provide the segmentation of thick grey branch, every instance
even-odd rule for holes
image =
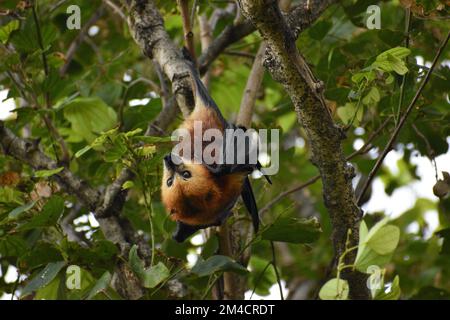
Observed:
[[[163,20],[158,10],[153,1],[142,1],[132,0],[126,2],[129,14],[128,21],[130,32],[135,40],[146,56],[156,61],[160,66],[166,76],[172,83],[172,91],[176,97],[177,103],[184,116],[188,116],[194,105],[192,93],[188,76],[188,68],[181,52],[171,40],[165,29]]]
[[[330,214],[333,227],[332,239],[337,256],[341,256],[345,249],[347,232],[351,231],[350,240],[350,246],[357,245],[359,236],[359,224],[361,217],[361,211],[356,202],[351,182],[354,175],[354,170],[347,162],[341,148],[342,132],[333,122],[324,100],[321,90],[321,83],[317,81],[305,61],[296,48],[295,35],[290,29],[280,11],[276,0],[260,0],[256,1],[240,0],[239,2],[242,10],[247,17],[257,28],[266,42],[268,49],[264,63],[274,79],[281,83],[293,102],[299,123],[303,125],[307,134],[312,153],[312,161],[319,169],[323,184],[323,192],[324,202]],[[349,281],[351,297],[355,299],[366,299],[370,297],[365,283],[363,274],[346,269],[342,277]],[[346,264],[353,264],[355,255],[353,250],[353,254],[347,255]]]

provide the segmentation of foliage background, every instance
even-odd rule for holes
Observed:
[[[272,259],[270,242],[258,237],[253,242],[248,274],[234,261],[218,261],[219,267],[202,264],[192,268],[194,262],[207,260],[217,252],[218,240],[214,233],[205,244],[198,235],[193,241],[178,245],[170,238],[175,225],[168,220],[160,201],[159,190],[162,157],[167,151],[166,139],[146,139],[144,149],[136,146],[147,126],[162,110],[161,81],[153,63],[144,56],[131,37],[126,22],[108,6],[104,6],[100,15],[77,48],[64,76],[60,74],[70,46],[79,36],[80,30],[68,30],[66,9],[69,4],[80,5],[82,24],[89,20],[102,5],[102,1],[38,1],[37,11],[42,37],[40,45],[31,8],[17,8],[17,1],[2,1],[1,10],[14,9],[19,16],[0,16],[0,86],[16,104],[16,112],[5,121],[5,126],[21,137],[39,140],[39,147],[52,158],[61,151],[44,118],[50,119],[68,147],[71,171],[94,187],[102,188],[111,183],[123,167],[134,163],[138,164],[138,177],[125,185],[130,191],[121,215],[145,241],[156,245],[153,268],[145,269],[133,248],[128,258],[121,256],[116,245],[105,238],[93,214],[72,195],[62,191],[52,179],[57,172],[35,171],[11,157],[0,153],[0,295],[52,299],[123,299],[109,284],[117,262],[126,259],[146,287],[144,298],[209,298],[212,282],[224,269],[244,273],[248,288],[265,297],[277,280],[274,268],[267,267]],[[297,44],[316,74],[326,85],[326,95],[336,123],[350,126],[344,144],[345,154],[349,155],[362,145],[388,118],[386,127],[372,140],[373,149],[351,159],[358,173],[355,181],[369,173],[379,152],[386,144],[402,110],[398,110],[402,79],[399,69],[377,75],[368,83],[355,81],[384,51],[404,45],[405,4],[414,4],[410,30],[410,54],[405,58],[408,74],[404,87],[404,109],[417,91],[419,77],[428,69],[424,63],[432,60],[448,29],[448,5],[443,1],[381,1],[381,30],[369,30],[364,27],[366,8],[374,1],[346,0],[330,7],[313,25],[300,35]],[[450,198],[423,197],[431,191],[419,189],[409,196],[416,201],[389,223],[400,229],[400,241],[390,260],[379,267],[386,269],[385,282],[389,285],[398,274],[402,298],[450,298]],[[295,239],[276,242],[277,266],[290,299],[310,299],[315,297],[326,279],[337,270],[328,268],[333,256],[330,221],[322,200],[321,180],[283,198],[262,214],[263,223],[268,226],[288,218],[318,219],[320,230],[313,220],[300,220],[313,236],[297,240],[299,229],[288,230]],[[443,179],[441,171],[450,171],[448,152],[450,130],[449,123],[450,53],[447,49],[423,93],[398,140],[397,169],[392,172],[390,162],[378,174],[388,195],[398,195],[397,190],[418,180],[417,168],[413,159],[419,155],[432,159],[448,153],[436,167],[437,178]],[[266,72],[258,97],[253,118],[253,128],[281,128],[280,171],[274,178],[272,187],[256,176],[253,182],[258,205],[261,209],[279,194],[305,182],[318,174],[317,169],[309,162],[309,150],[302,127],[298,125],[291,101],[280,86]],[[235,120],[253,61],[261,41],[259,34],[255,32],[233,44],[210,65],[210,92],[228,120]],[[179,47],[183,46],[183,29],[181,15],[175,1],[158,1],[167,32]],[[82,267],[82,284],[80,290],[69,290],[65,285],[69,264]],[[211,16],[215,10],[227,7],[228,2],[200,0],[197,15]],[[392,212],[388,209],[376,211],[365,205],[365,222],[370,227]],[[226,15],[219,20],[213,32],[214,38],[233,21],[235,15]],[[425,214],[431,211],[438,212],[438,227],[430,233]],[[194,26],[195,51],[201,52],[197,20]],[[170,132],[183,120],[179,114],[166,132]],[[11,282],[7,277],[8,271],[17,270],[19,276]],[[240,206],[239,212],[229,223],[247,215]],[[175,297],[171,285],[183,284]],[[48,68],[46,73],[42,60],[43,51],[47,57]]]

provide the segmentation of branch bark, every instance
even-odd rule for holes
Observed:
[[[275,0],[238,0],[243,12],[259,31],[268,46],[264,64],[275,80],[281,83],[293,102],[299,123],[305,128],[312,152],[311,160],[314,165],[318,167],[323,183],[323,199],[331,218],[333,229],[332,238],[335,252],[339,257],[345,251],[347,232],[350,231],[350,246],[358,245],[359,225],[361,218],[361,210],[357,205],[351,181],[354,176],[354,168],[347,163],[341,147],[341,141],[344,137],[343,133],[333,122],[323,96],[323,84],[314,77],[305,60],[297,50],[295,42],[295,33],[291,31]],[[341,277],[349,281],[350,291],[350,298],[355,299],[369,299],[370,295],[365,282],[366,275],[346,268]],[[352,254],[346,255],[345,264],[353,264],[356,254],[353,250]]]

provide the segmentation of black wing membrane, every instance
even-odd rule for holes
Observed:
[[[173,235],[173,239],[179,243],[183,242],[193,234],[203,228],[200,226],[193,226],[177,221],[177,226],[176,230]]]
[[[246,207],[252,219],[252,222],[255,230],[255,234],[257,231],[258,233],[260,220],[259,219],[258,211],[255,199],[250,182],[248,177],[246,177],[244,181],[243,188],[241,194],[244,204]]]

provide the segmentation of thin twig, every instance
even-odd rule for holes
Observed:
[[[66,144],[64,140],[59,133],[48,115],[44,114],[43,117],[44,122],[49,132],[55,157],[57,162],[65,165],[69,165],[70,159],[69,152]],[[39,21],[36,10],[37,2],[33,4],[32,9],[33,18],[36,26],[37,38],[39,46],[41,50],[41,55],[44,71],[45,77],[48,78],[49,76],[49,69],[46,55]],[[51,109],[50,93],[47,89],[44,94],[45,98],[46,108]],[[55,145],[54,140],[57,141],[61,149],[62,155],[62,159],[59,159],[57,151]]]
[[[113,2],[110,0],[103,0],[104,3],[108,6],[125,21],[126,21],[126,17],[122,10]]]
[[[268,203],[260,211],[261,215],[270,209],[274,205],[279,201],[288,195],[303,189],[313,184],[320,179],[320,175],[316,175],[308,180],[308,181],[281,193],[276,197]],[[353,153],[346,157],[347,162],[348,161],[361,154],[367,153],[371,148],[371,144],[376,137],[381,133],[383,129],[387,126],[391,119],[389,116],[380,126],[379,128],[372,133],[362,147],[355,151]]]
[[[203,14],[198,17],[199,22],[200,34],[200,39],[201,43],[202,53],[211,45],[212,39],[212,29],[210,23],[207,18],[208,17],[204,14]],[[209,87],[210,77],[210,70],[207,70],[201,79],[207,89]]]
[[[437,182],[438,178],[438,171],[435,159],[435,152],[428,139],[417,127],[415,124],[411,124],[413,129],[416,133],[424,142],[426,146],[428,156],[432,162],[434,166],[435,172],[435,177]]]
[[[391,137],[382,153],[377,160],[373,168],[369,174],[366,182],[364,185],[358,198],[358,204],[360,205],[362,201],[364,195],[376,174],[385,158],[393,146],[400,131],[403,127],[415,104],[419,98],[424,88],[428,82],[430,78],[431,74],[437,63],[444,49],[447,44],[450,37],[450,33],[449,31],[446,37],[440,46],[436,54],[431,66],[421,84],[415,95],[394,131]]]
[[[398,106],[397,110],[397,114],[395,119],[395,123],[397,126],[397,122],[400,117],[400,115],[403,104],[405,93],[405,86],[408,74],[407,73],[402,76],[402,82],[400,88],[400,94]],[[410,8],[406,8],[405,11],[405,47],[409,49],[410,34],[410,30],[412,13]]]
[[[281,299],[282,300],[284,300],[283,292],[282,290],[281,279],[278,270],[276,262],[276,255],[275,251],[274,242],[272,241],[270,241],[271,247],[272,256],[272,260],[271,262],[275,272],[277,281],[279,288]]]
[[[246,127],[250,127],[254,108],[258,92],[261,86],[264,73],[264,69],[262,63],[263,58],[266,47],[265,42],[262,42],[259,48],[247,81],[247,83],[243,95],[237,119],[237,124]]]
[[[178,4],[180,8],[182,18],[184,35],[185,44],[194,62],[196,61],[195,49],[194,44],[194,35],[192,31],[192,27],[190,19],[189,6],[188,0],[178,0]]]
[[[73,59],[76,52],[80,46],[89,30],[92,25],[102,16],[103,12],[103,6],[101,5],[90,18],[83,26],[76,37],[72,42],[69,47],[65,55],[65,61],[64,65],[60,68],[59,72],[61,76],[65,75],[71,62]]]

